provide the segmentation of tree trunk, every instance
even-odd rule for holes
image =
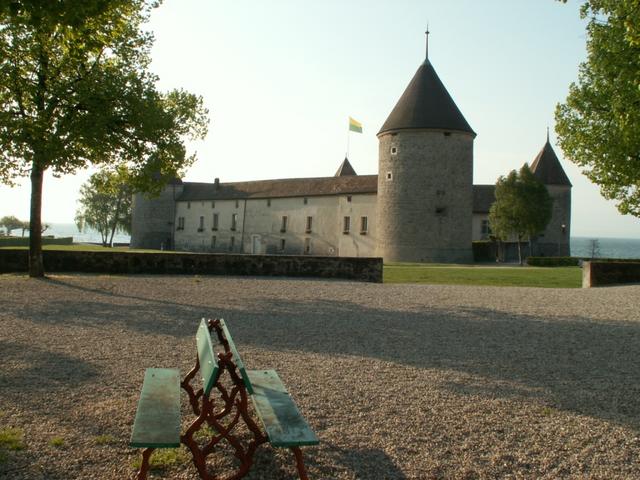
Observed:
[[[43,170],[36,157],[32,163],[31,178],[31,195],[30,218],[29,255],[29,276],[37,278],[44,277],[44,270],[42,250],[41,214],[42,204]]]
[[[518,247],[518,253],[519,263],[521,266],[523,265],[521,249],[521,239],[519,236],[517,241]]]

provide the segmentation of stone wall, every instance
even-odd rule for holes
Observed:
[[[384,257],[385,261],[468,263],[472,261],[471,241],[472,237],[473,181],[473,135],[465,133],[430,130],[412,130],[385,133],[379,137],[379,159],[377,225],[377,255]]]
[[[583,263],[583,269],[582,284],[583,288],[587,288],[605,285],[636,283],[640,283],[640,260],[636,262],[627,261],[623,262],[598,262],[588,261]]]
[[[175,200],[182,192],[183,186],[179,184],[171,184],[166,186],[157,197],[148,197],[144,194],[134,194],[132,205],[132,220],[131,247],[143,249],[174,249],[174,236],[175,228],[174,224],[175,208]]]
[[[45,272],[67,272],[122,274],[161,274],[275,276],[335,278],[380,283],[382,279],[383,264],[381,258],[328,257],[311,256],[261,255],[172,253],[147,253],[96,251],[62,251],[48,250],[43,252]],[[0,251],[0,273],[26,272],[28,268],[28,250],[6,249]]]

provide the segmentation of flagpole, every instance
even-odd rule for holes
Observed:
[[[346,156],[347,160],[349,158],[350,144],[350,130],[348,127],[347,134],[347,145]]]

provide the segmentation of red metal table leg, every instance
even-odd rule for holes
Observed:
[[[294,455],[296,460],[296,464],[300,480],[309,480],[306,471],[303,459],[302,453],[299,447],[293,447],[289,449],[294,453]]]

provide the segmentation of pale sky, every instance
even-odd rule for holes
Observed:
[[[154,12],[149,28],[156,34],[152,68],[160,77],[160,89],[183,88],[203,96],[212,118],[207,139],[191,145],[198,158],[183,180],[207,182],[219,177],[221,182],[281,178],[332,176],[345,156],[348,115],[363,123],[364,133],[351,135],[350,161],[358,174],[377,174],[378,143],[376,134],[424,58],[424,33],[428,21],[430,33],[429,57],[445,86],[475,132],[474,184],[493,184],[499,176],[532,161],[545,142],[547,125],[551,130],[551,141],[573,186],[572,235],[640,238],[640,218],[619,215],[613,202],[602,199],[598,187],[589,182],[554,143],[554,106],[565,99],[569,84],[577,79],[578,64],[585,59],[585,22],[579,19],[579,2],[562,3],[551,0],[348,0],[238,0],[167,0]],[[79,188],[90,172],[84,171],[72,176],[45,178],[43,220],[47,222],[73,222]],[[0,216],[13,215],[28,220],[30,187],[26,179],[20,187],[0,186]]]

